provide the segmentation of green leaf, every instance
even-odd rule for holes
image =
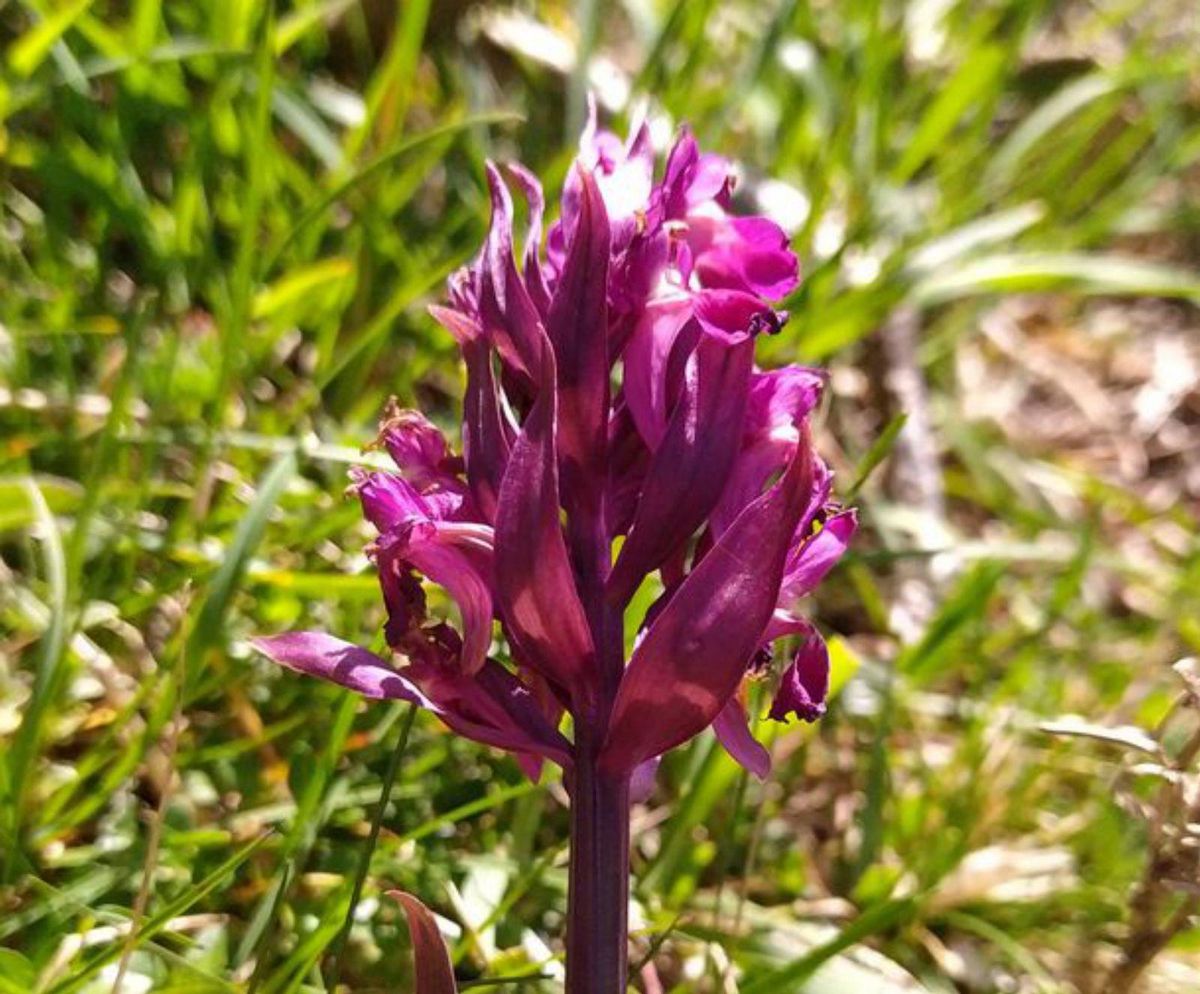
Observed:
[[[313,294],[340,287],[353,277],[354,270],[353,261],[345,257],[333,257],[293,269],[277,280],[257,293],[252,304],[252,317],[259,319],[270,317],[289,308],[307,304]]]
[[[981,294],[1067,290],[1087,294],[1172,297],[1200,302],[1200,274],[1127,256],[1071,253],[1029,252],[999,254],[976,259],[929,277],[914,288],[913,295],[918,302],[928,305]]]
[[[977,49],[966,59],[955,74],[941,89],[924,116],[892,173],[892,180],[899,184],[906,182],[950,136],[958,123],[971,108],[982,101],[983,95],[994,90],[1008,59],[1008,51],[999,45],[986,45]]]
[[[897,671],[911,675],[915,679],[926,678],[938,669],[954,637],[967,625],[984,617],[996,586],[1007,571],[1007,564],[983,560],[961,579],[957,588],[946,598],[918,641],[904,650],[895,663]]]
[[[876,468],[891,452],[907,420],[907,414],[901,413],[893,417],[875,440],[858,465],[854,481],[847,492],[847,500],[853,500]]]
[[[91,5],[92,0],[75,0],[59,10],[41,20],[9,49],[8,62],[11,69],[18,77],[27,78],[40,66],[63,35]]]
[[[195,906],[224,883],[272,834],[265,833],[236,852],[198,883],[188,888],[174,899],[164,903],[156,913],[137,926],[133,946],[138,949],[161,932],[176,918]],[[93,976],[123,953],[126,944],[121,941],[114,941],[86,958],[83,964],[74,970],[71,976],[50,989],[50,994],[72,994],[84,987]]]
[[[189,668],[193,670],[208,649],[223,642],[225,638],[225,622],[231,600],[241,581],[249,559],[261,541],[269,514],[296,470],[297,458],[294,450],[280,456],[264,476],[254,500],[239,524],[220,566],[213,578],[199,613],[189,649]]]
[[[314,27],[321,26],[330,26],[355,5],[358,0],[322,0],[322,2],[306,4],[280,18],[274,32],[273,43],[276,56],[282,55]]]
[[[51,514],[68,514],[78,507],[83,495],[83,488],[73,480],[43,475],[32,478],[24,477],[0,478],[0,532],[26,530],[38,520],[39,509],[30,497],[30,488],[38,490]]]
[[[1088,105],[1118,90],[1120,82],[1108,73],[1094,73],[1076,79],[1066,84],[1018,124],[998,148],[988,163],[984,176],[984,184],[989,187],[1013,183],[1017,177],[1019,167],[1029,152],[1043,140],[1050,139],[1064,123]]]
[[[741,987],[742,994],[779,994],[784,991],[801,991],[803,984],[824,964],[835,956],[868,938],[912,919],[919,908],[918,902],[912,898],[888,901],[870,908],[849,924],[834,938],[781,968],[764,975],[757,976]]]
[[[0,994],[25,994],[34,989],[37,974],[33,964],[27,959],[15,950],[0,948]]]
[[[40,529],[49,594],[50,619],[48,627],[41,637],[32,693],[7,758],[7,832],[15,842],[4,858],[4,878],[10,877],[18,855],[25,797],[32,765],[35,761],[49,711],[60,682],[60,672],[69,631],[67,619],[68,601],[68,577],[67,560],[59,527],[38,486],[29,478],[24,484],[27,500],[33,509]]]

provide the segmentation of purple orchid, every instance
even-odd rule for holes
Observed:
[[[807,422],[825,385],[821,372],[797,366],[763,372],[754,365],[755,338],[777,332],[787,317],[772,305],[796,288],[798,266],[781,229],[767,218],[732,215],[733,174],[726,159],[701,153],[686,130],[676,142],[657,186],[648,127],[641,123],[626,142],[595,127],[594,111],[542,256],[543,195],[536,177],[518,166],[508,172],[528,204],[529,229],[518,265],[510,190],[498,169],[488,164],[492,224],[478,259],[449,280],[449,304],[430,309],[461,346],[467,374],[460,459],[430,422],[417,412],[389,409],[380,435],[399,472],[355,470],[352,484],[378,537],[371,548],[387,611],[389,660],[322,633],[296,633],[255,640],[261,651],[287,667],[337,682],[369,697],[408,700],[433,712],[455,732],[512,753],[531,777],[547,759],[561,767],[572,797],[572,860],[567,962],[571,994],[614,994],[625,989],[629,795],[651,781],[659,756],[711,726],[729,753],[760,778],[768,773],[769,755],[750,733],[743,685],[768,667],[775,639],[796,636],[768,717],[812,721],[824,712],[830,662],[819,632],[795,610],[844,552],[856,528],[855,513],[832,502],[831,475],[814,451]],[[631,657],[625,661],[626,614],[636,592],[656,573],[662,592],[638,625]],[[430,616],[419,576],[443,588],[458,611],[458,627]],[[572,717],[570,738],[560,730],[565,712]],[[497,623],[507,652],[494,647]]]

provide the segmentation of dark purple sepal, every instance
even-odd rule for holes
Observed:
[[[715,506],[737,453],[746,401],[746,386],[753,362],[753,343],[751,338],[732,345],[705,334],[688,360],[684,385],[661,444],[652,458],[632,525],[609,581],[606,594],[613,603],[624,604],[647,574],[658,567],[692,536]]]
[[[434,916],[424,904],[412,895],[400,890],[390,890],[387,894],[400,903],[406,916],[414,962],[413,981],[414,985],[413,994],[457,994],[457,986],[447,946],[439,930]]]
[[[516,266],[512,234],[513,208],[510,193],[494,164],[487,163],[487,176],[492,205],[492,221],[485,247],[479,277],[478,303],[482,328],[489,341],[494,344],[507,369],[529,388],[539,381],[543,354],[547,344],[541,317]]]
[[[368,650],[323,633],[299,631],[251,638],[250,643],[271,660],[296,672],[317,677],[336,684],[368,698],[379,699],[398,699],[429,707],[429,702],[414,684],[385,661]]]
[[[560,522],[555,420],[554,358],[548,355],[543,367],[541,389],[512,450],[500,491],[495,523],[495,569],[497,598],[507,633],[526,663],[578,703],[590,702],[594,696],[596,680],[593,642],[576,587]]]
[[[682,743],[712,723],[736,691],[773,612],[789,543],[806,503],[811,475],[811,458],[807,450],[801,449],[783,477],[766,493],[748,506],[683,582],[674,596],[653,622],[634,651],[617,696],[601,757],[602,767],[630,772],[641,762]]]
[[[528,209],[528,223],[523,255],[523,277],[528,294],[543,319],[548,312],[551,294],[541,265],[540,254],[545,204],[543,191],[540,181],[529,169],[518,163],[509,163],[506,168],[522,190]]]
[[[501,406],[498,386],[492,364],[491,350],[478,325],[460,312],[434,305],[429,308],[430,314],[452,333],[459,344],[467,371],[467,380],[463,406],[463,455],[469,488],[479,511],[488,522],[494,520],[497,498],[511,446],[513,431]]]
[[[603,200],[591,175],[577,169],[582,194],[570,246],[549,309],[547,328],[555,354],[558,392],[557,444],[561,473],[562,496],[574,545],[593,532],[600,515],[606,460],[609,396],[609,371],[607,341],[607,291],[610,236]]]

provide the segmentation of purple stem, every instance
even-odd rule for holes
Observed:
[[[600,744],[582,730],[577,738],[571,813],[571,854],[569,872],[566,979],[566,994],[624,994],[627,988],[627,916],[630,870],[629,800],[630,776],[601,773],[595,759]]]
[[[628,905],[630,882],[630,774],[602,772],[597,762],[624,667],[623,608],[606,602],[603,585],[612,566],[603,511],[582,521],[575,536],[581,592],[597,652],[600,677],[595,713],[577,716],[575,731],[575,761],[572,785],[568,913],[566,944],[566,994],[625,994],[627,989]]]

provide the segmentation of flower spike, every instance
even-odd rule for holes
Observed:
[[[396,469],[354,469],[351,486],[376,534],[368,549],[382,592],[384,656],[322,633],[300,632],[255,639],[257,649],[287,668],[339,684],[368,698],[406,700],[434,714],[454,733],[511,754],[527,776],[538,778],[546,760],[562,769],[571,802],[572,837],[567,950],[567,994],[605,994],[625,988],[630,804],[650,794],[662,754],[709,728],[733,757],[760,779],[769,775],[770,756],[754,737],[746,681],[774,679],[777,688],[766,718],[814,721],[825,712],[830,659],[823,639],[799,607],[843,555],[857,528],[856,514],[832,500],[832,475],[814,450],[809,422],[826,382],[823,372],[799,366],[761,371],[753,363],[757,338],[778,333],[788,318],[777,306],[798,286],[798,263],[781,228],[769,219],[732,214],[733,168],[725,158],[701,152],[691,132],[681,131],[656,184],[649,127],[639,120],[626,141],[600,128],[593,103],[575,163],[566,175],[557,219],[548,225],[541,182],[523,166],[485,167],[492,217],[478,256],[448,280],[447,299],[429,312],[456,339],[466,369],[460,456],[424,415],[389,404],[378,439]],[[431,917],[414,899],[402,897],[419,954],[419,991],[451,992],[455,983]],[[525,199],[529,224],[519,254],[513,237],[514,209],[506,175]],[[662,582],[644,618],[626,618],[636,593]],[[787,637],[792,657],[772,676],[773,643]],[[439,586],[447,597],[426,599],[425,585]],[[635,641],[626,662],[626,622]]]

